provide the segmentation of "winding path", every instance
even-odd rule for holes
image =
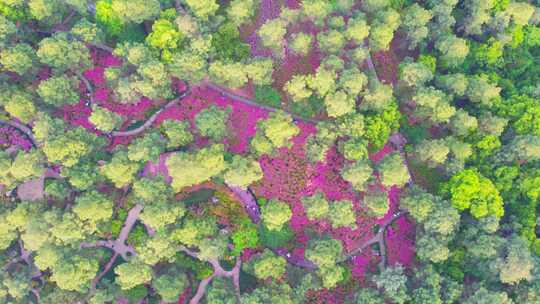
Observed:
[[[205,294],[207,285],[211,283],[214,278],[218,277],[222,277],[231,278],[233,282],[234,290],[237,304],[241,303],[240,302],[240,286],[239,279],[241,267],[242,262],[240,257],[237,257],[236,262],[234,267],[229,271],[224,270],[220,264],[218,259],[211,259],[206,261],[212,265],[214,271],[210,276],[204,279],[200,282],[196,293],[189,302],[189,304],[198,304]],[[198,253],[190,250],[185,247],[180,247],[179,250],[194,258],[203,261],[205,261],[200,259]]]
[[[229,90],[211,82],[206,82],[206,86],[219,92],[225,96],[230,98],[241,102],[245,104],[264,109],[271,112],[281,110],[287,113],[297,120],[311,123],[315,124],[319,121],[313,119],[305,118],[291,112],[289,112],[283,109],[279,109],[260,104],[254,101],[243,96],[238,95],[234,93]]]
[[[184,98],[189,95],[191,91],[189,85],[188,85],[186,90],[179,95],[179,96],[174,99],[170,101],[164,106],[153,114],[144,124],[134,129],[126,131],[113,131],[109,134],[113,137],[135,136],[143,132],[153,124],[161,113],[167,109],[175,105]]]
[[[21,123],[15,121],[7,120],[0,120],[0,125],[6,125],[16,129],[25,135],[31,143],[34,148],[38,148],[38,144],[34,137],[32,130],[27,126]]]
[[[118,237],[114,240],[99,240],[94,243],[85,242],[81,243],[80,247],[83,248],[104,247],[113,250],[117,254],[121,256],[126,260],[136,255],[136,253],[134,249],[131,245],[127,245],[126,242],[129,234],[135,225],[142,210],[144,206],[137,204],[129,211],[123,226]]]

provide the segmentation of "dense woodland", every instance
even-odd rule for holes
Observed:
[[[0,0],[0,303],[130,303],[287,304],[291,303],[402,304],[540,304],[540,75],[540,0],[81,0]]]

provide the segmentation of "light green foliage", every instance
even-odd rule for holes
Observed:
[[[208,64],[204,55],[205,54],[200,54],[189,51],[178,51],[173,53],[171,61],[169,65],[171,72],[172,76],[180,77],[191,82],[198,82],[205,77],[207,73],[206,70]]]
[[[356,215],[353,206],[352,201],[348,200],[342,200],[340,201],[335,201],[330,204],[329,210],[327,216],[331,224],[334,229],[344,227],[348,227],[352,229],[356,229]]]
[[[296,54],[304,56],[308,54],[311,48],[313,42],[313,38],[311,34],[301,32],[296,34],[292,35],[292,40],[289,45],[290,47]]]
[[[29,11],[32,17],[37,20],[49,22],[55,23],[54,20],[58,20],[58,16],[53,16],[60,10],[62,10],[62,5],[60,1],[56,0],[29,0],[28,5]],[[53,20],[46,20],[50,18]]]
[[[20,272],[16,272],[12,274],[7,271],[0,276],[0,300],[4,300],[5,296],[7,300],[7,294],[12,297],[15,301],[22,302],[26,301],[25,297],[29,292],[31,288],[31,279],[29,274],[25,271]],[[5,295],[1,294],[4,293]]]
[[[345,33],[346,38],[351,41],[352,41],[356,44],[362,44],[365,38],[369,36],[370,27],[367,23],[365,17],[360,15],[353,18],[349,19]]]
[[[54,226],[49,230],[55,240],[55,244],[61,246],[72,245],[77,244],[77,245],[91,233],[91,227],[86,226],[75,214],[71,213],[65,213],[61,216],[56,214],[49,219],[45,220],[50,223]]]
[[[469,47],[465,39],[459,38],[453,35],[447,35],[438,39],[435,44],[435,47],[438,51],[440,55],[439,59],[443,65],[450,67],[454,67],[460,65],[464,61],[467,56],[469,52]]]
[[[215,61],[210,64],[209,71],[210,77],[215,81],[220,84],[225,85],[232,88],[238,88],[244,86],[248,81],[248,76],[246,73],[246,66],[240,63],[231,63],[219,61]]]
[[[113,0],[111,8],[115,15],[119,17],[123,22],[141,23],[145,21],[155,19],[159,15],[160,11],[160,4],[158,0]]]
[[[208,20],[208,18],[214,15],[219,8],[219,4],[214,0],[184,0],[184,1],[196,17],[200,18],[202,20]]]
[[[315,75],[306,79],[308,87],[312,89],[319,97],[324,97],[329,93],[335,91],[335,84],[337,76],[334,71],[323,68],[318,68]]]
[[[297,135],[300,131],[299,127],[294,124],[291,116],[282,111],[277,111],[269,114],[268,118],[257,123],[257,133],[250,144],[258,154],[271,153],[276,148],[291,146],[291,138]]]
[[[212,34],[212,39],[211,44],[216,53],[216,58],[225,61],[239,61],[248,60],[250,53],[250,46],[242,41],[239,30],[235,24],[229,22],[222,25],[218,28],[217,32]]]
[[[261,208],[261,214],[262,220],[265,226],[270,230],[278,231],[282,229],[285,224],[289,221],[292,216],[292,212],[290,208],[286,203],[276,200],[272,199]]]
[[[283,43],[284,38],[287,30],[287,22],[281,19],[272,19],[265,22],[259,29],[257,33],[261,40],[263,46],[272,49],[276,53],[280,53],[282,49]]]
[[[345,27],[346,25],[344,17],[340,16],[331,16],[331,17],[327,19],[327,24],[329,29],[338,30],[345,30]]]
[[[251,80],[254,85],[271,85],[273,81],[272,75],[273,71],[273,64],[272,60],[267,58],[257,57],[248,64],[245,68],[246,76]]]
[[[149,282],[152,278],[152,271],[151,267],[138,261],[129,261],[131,262],[124,263],[114,268],[114,271],[117,276],[116,281],[120,286],[122,290],[127,290],[132,288],[138,285],[143,284]]]
[[[200,260],[207,261],[219,259],[223,258],[223,257],[227,251],[228,240],[228,236],[222,235],[217,236],[219,237],[213,238],[206,238],[199,241],[197,245],[200,251],[199,252],[198,257]]]
[[[17,233],[15,227],[12,226],[6,219],[7,213],[0,213],[0,250],[3,250],[9,247],[13,240],[17,239]]]
[[[427,26],[428,22],[432,19],[433,15],[430,11],[425,9],[421,6],[415,3],[410,6],[406,8],[404,14],[402,18],[402,27],[406,33],[409,44],[409,49],[413,49],[417,47],[428,35],[429,31]]]
[[[37,114],[37,110],[32,100],[32,96],[25,92],[17,91],[11,95],[7,102],[4,106],[5,111],[9,113],[10,115],[19,119],[24,123],[30,122]]]
[[[318,273],[322,278],[322,283],[323,287],[328,288],[332,288],[336,286],[340,281],[342,281],[345,275],[345,270],[343,266],[335,266],[337,267],[333,267],[323,268],[318,271]]]
[[[444,187],[444,192],[450,196],[452,204],[456,209],[461,211],[469,209],[472,215],[476,218],[480,218],[489,215],[493,215],[500,218],[504,215],[503,201],[498,191],[490,180],[475,171],[471,169],[466,169],[454,175]]]
[[[207,288],[205,294],[205,299],[207,304],[232,304],[237,303],[234,293],[234,288],[230,279],[222,277],[217,277],[212,280],[211,284]]]
[[[420,87],[433,79],[433,74],[431,70],[425,65],[419,62],[405,61],[400,64],[399,69],[399,79],[407,85],[411,87]]]
[[[454,115],[456,109],[448,103],[448,96],[442,92],[431,87],[426,88],[420,88],[417,92],[413,99],[416,105],[415,115],[419,117],[428,119],[435,123],[448,122],[450,118]]]
[[[377,189],[370,191],[366,192],[364,199],[364,203],[367,208],[369,215],[379,218],[383,217],[387,213],[389,209],[389,201],[387,193]]]
[[[530,19],[533,15],[535,11],[535,7],[529,3],[523,2],[509,2],[506,12],[511,16],[513,20],[516,25],[527,25]]]
[[[326,32],[322,32],[317,35],[317,39],[319,47],[324,54],[339,54],[342,50],[346,42],[345,36],[342,32],[335,30],[330,30]]]
[[[113,0],[98,0],[96,3],[96,13],[95,15],[97,24],[103,27],[108,34],[112,36],[116,36],[120,34],[124,28],[124,21],[113,11],[111,2]]]
[[[164,201],[158,201],[153,203],[150,205],[146,205],[139,217],[142,222],[147,225],[157,230],[174,223],[185,214],[185,209],[183,205],[179,203],[170,204]]]
[[[303,197],[301,200],[305,210],[307,216],[309,220],[314,220],[321,219],[327,215],[329,210],[329,206],[328,202],[325,198],[324,194],[319,191],[311,196],[307,197]]]
[[[128,147],[128,160],[136,162],[145,162],[149,161],[158,162],[160,154],[162,153],[165,147],[165,143],[161,136],[158,132],[151,131],[145,133],[144,136],[136,139],[131,142]]]
[[[338,151],[348,160],[356,161],[364,159],[368,157],[368,151],[367,147],[368,145],[367,141],[360,139],[353,139],[355,138],[344,141],[340,141],[338,145]]]
[[[488,290],[482,286],[473,294],[469,297],[462,303],[467,304],[482,304],[486,303],[507,304],[513,304],[514,302],[508,297],[507,293],[503,291],[497,292]]]
[[[309,241],[308,246],[305,252],[305,257],[309,260],[316,264],[320,268],[324,269],[334,267],[341,256],[343,248],[341,242],[337,240],[333,239],[329,239],[321,240],[313,239]]]
[[[123,118],[119,115],[102,107],[93,104],[92,109],[92,113],[89,118],[89,121],[94,124],[97,129],[104,132],[110,132],[118,128],[123,122]]]
[[[342,72],[339,78],[339,87],[344,89],[350,96],[356,96],[361,93],[367,84],[368,83],[368,79],[366,75],[356,68],[350,68],[352,69],[347,69]]]
[[[493,103],[493,99],[498,98],[502,89],[495,85],[490,83],[487,77],[475,77],[469,80],[468,87],[466,91],[466,95],[472,103],[479,103],[483,105],[489,106]]]
[[[262,286],[258,287],[250,293],[242,294],[241,304],[252,304],[265,303],[286,304],[295,303],[293,297],[293,290],[288,284],[284,283],[272,283]],[[223,301],[212,303],[213,304],[221,304]],[[225,303],[230,304],[234,303],[234,301],[231,303]],[[234,295],[232,298],[234,299]]]
[[[188,278],[184,273],[180,272],[174,272],[170,271],[167,273],[159,276],[151,282],[152,284],[163,301],[168,302],[174,302],[178,300],[179,296],[183,293],[184,289],[188,286]]]
[[[23,43],[19,43],[11,47],[0,50],[0,63],[5,70],[14,72],[22,76],[35,65],[35,52],[30,45]]]
[[[518,160],[523,161],[534,161],[540,159],[540,137],[528,135],[520,135],[522,136],[517,136],[509,143],[505,147],[502,156],[505,160],[510,161],[514,161]]]
[[[454,135],[464,137],[475,131],[477,129],[478,125],[477,119],[473,116],[469,115],[468,112],[460,108],[454,115],[451,119],[450,122],[451,129]]]
[[[258,161],[238,155],[234,155],[230,164],[224,174],[224,178],[226,183],[233,186],[244,188],[248,187],[251,184],[263,178],[263,172]]]
[[[24,232],[21,236],[21,239],[24,243],[25,248],[32,251],[37,251],[43,246],[51,241],[51,236],[48,231],[50,227],[43,219],[37,218],[26,223],[28,224],[24,228]]]
[[[410,178],[407,167],[404,163],[400,153],[394,152],[385,156],[378,165],[377,168],[380,174],[381,183],[386,187],[389,187],[394,185],[400,187],[404,186],[408,182]]]
[[[395,303],[401,304],[408,300],[409,296],[408,296],[406,284],[407,282],[407,278],[403,272],[404,268],[399,264],[393,267],[388,267],[381,272],[380,274],[376,275],[373,279],[377,287],[378,288],[383,289],[385,296],[390,299]]]
[[[373,170],[367,160],[360,160],[350,165],[346,165],[342,170],[341,175],[344,179],[352,184],[353,188],[357,191],[364,191],[367,182],[370,178],[372,176]]]
[[[43,166],[43,154],[38,150],[33,149],[29,152],[19,152],[14,159],[9,172],[15,179],[20,181],[41,177],[45,171],[45,169]]]
[[[35,139],[39,142],[43,142],[50,138],[54,137],[64,132],[65,125],[63,120],[56,118],[52,118],[44,113],[39,113],[36,119],[33,124],[32,129]]]
[[[213,105],[208,108],[204,109],[195,116],[195,124],[199,132],[203,136],[208,137],[215,141],[219,141],[226,135],[227,131],[227,125],[226,125],[228,118],[229,110],[227,109],[224,110]]]
[[[257,10],[259,4],[259,0],[232,0],[227,8],[227,13],[228,19],[232,21],[235,25],[239,26],[243,24],[248,22],[249,20],[253,18]]]
[[[363,111],[372,111],[381,112],[388,108],[392,104],[394,99],[393,94],[393,90],[391,85],[387,85],[379,82],[375,82],[374,84],[370,86],[369,91],[364,95],[359,108]]]
[[[444,237],[435,236],[430,234],[420,234],[416,239],[416,254],[419,260],[423,261],[427,261],[435,263],[440,263],[448,260],[450,256],[450,251],[448,247],[448,243]]]
[[[48,161],[52,163],[60,163],[66,167],[71,167],[78,163],[81,158],[96,150],[100,149],[104,143],[102,139],[97,138],[97,136],[88,132],[84,129],[80,127],[77,127],[48,139],[43,146],[43,151],[47,157]]]
[[[282,277],[285,272],[285,268],[287,264],[287,262],[283,257],[275,255],[271,250],[265,249],[263,253],[255,259],[253,266],[253,270],[255,275],[258,279],[264,280],[268,278],[278,279]]]
[[[93,224],[97,223],[101,221],[109,220],[112,216],[113,212],[113,204],[112,200],[105,195],[99,192],[92,190],[93,191],[86,192],[76,198],[75,202],[75,206],[73,208],[73,212],[82,220]]]
[[[441,139],[437,140],[424,140],[418,144],[415,148],[415,155],[417,159],[421,162],[426,163],[430,167],[436,167],[443,164],[446,160],[450,150],[445,141]]]
[[[436,199],[433,195],[429,193],[417,186],[413,186],[412,188],[408,189],[406,193],[401,197],[400,202],[400,207],[405,210],[419,223],[423,223],[427,219],[431,212],[436,206]]]
[[[39,42],[39,47],[37,51],[37,56],[42,63],[50,66],[61,71],[70,69],[75,70],[83,70],[90,66],[90,56],[88,48],[81,42],[77,40],[70,39],[68,34],[61,32],[62,33],[57,33],[50,37],[45,38]]]
[[[58,285],[58,287],[64,290],[78,291],[83,292],[88,289],[91,281],[97,274],[99,269],[99,264],[97,259],[93,258],[88,258],[76,255],[72,257],[68,257],[67,260],[62,261],[55,265],[50,279]]]
[[[386,8],[390,5],[390,1],[386,0],[367,0],[362,2],[362,9],[371,14],[373,14]]]
[[[215,235],[218,231],[218,229],[215,222],[215,218],[210,217],[204,218],[200,218],[196,219],[192,217],[187,217],[183,222],[182,227],[181,227],[172,232],[172,239],[180,242],[188,246],[192,246],[197,245],[201,242],[203,238],[208,237]]]
[[[371,288],[362,288],[357,292],[355,294],[356,304],[384,304],[384,300],[382,296],[375,290]]]
[[[84,163],[79,163],[74,166],[70,167],[63,167],[61,173],[62,176],[68,178],[69,184],[79,190],[85,190],[90,188],[96,183],[101,180],[101,176],[95,168],[94,164],[89,162],[82,162]]]
[[[154,236],[145,240],[141,245],[135,247],[138,254],[137,258],[144,263],[151,266],[156,264],[159,262],[170,260],[175,254],[177,250],[173,240],[163,233],[159,232]]]
[[[523,280],[531,281],[533,279],[532,272],[534,266],[534,262],[526,241],[519,237],[515,236],[510,239],[511,240],[507,243],[503,257],[497,259],[494,263],[495,267],[499,270],[499,278],[502,283],[507,284],[516,284]]]
[[[308,88],[308,82],[310,79],[310,75],[294,75],[285,85],[284,89],[294,102],[297,102],[305,100],[311,96],[313,92]]]
[[[77,91],[76,91],[78,83],[75,79],[65,76],[54,76],[41,82],[40,83],[37,89],[37,93],[43,100],[47,104],[57,107],[62,106],[66,104],[75,104],[79,102],[79,95]]]
[[[388,49],[393,38],[395,32],[399,26],[400,21],[400,17],[399,13],[392,9],[377,12],[376,17],[371,26],[369,37],[369,46],[371,50],[375,51]]]
[[[164,180],[161,176],[154,179],[145,178],[137,179],[133,184],[133,192],[137,200],[142,203],[146,205],[150,205],[155,203],[167,201],[169,199],[173,196],[173,192],[169,185]]]
[[[336,120],[335,125],[337,128],[337,130],[328,130],[325,132],[339,132],[334,136],[340,135],[344,135],[348,136],[353,139],[362,139],[364,134],[364,116],[359,113],[351,113],[353,114],[346,115],[341,117]]]
[[[82,41],[89,43],[97,43],[101,42],[104,38],[104,34],[101,29],[97,25],[97,24],[92,22],[85,18],[79,21],[72,27],[71,32],[76,35],[79,36]]]
[[[338,117],[354,112],[355,104],[355,99],[349,96],[345,92],[340,90],[341,91],[334,92],[327,95],[324,100],[325,107],[327,112],[330,117]]]
[[[465,6],[467,12],[467,16],[464,21],[464,25],[463,26],[466,34],[471,35],[481,35],[484,24],[488,23],[491,18],[490,14],[490,10],[494,7],[496,1],[485,1],[469,0]]]
[[[161,130],[166,136],[168,140],[167,145],[168,148],[172,148],[179,147],[187,145],[193,141],[193,136],[189,130],[190,126],[188,121],[178,121],[170,119],[166,119],[168,120],[163,121],[161,125]]]
[[[220,144],[216,144],[199,150],[195,153],[179,152],[175,153],[168,157],[166,164],[173,179],[172,184],[173,189],[178,192],[183,188],[201,183],[221,173],[227,166],[223,156],[224,150],[224,146]]]
[[[140,168],[140,164],[129,160],[127,152],[123,151],[117,151],[113,156],[110,162],[100,167],[100,170],[103,175],[114,184],[116,188],[121,188],[131,183],[135,178],[136,174]]]
[[[6,39],[17,32],[17,29],[15,25],[2,14],[1,16],[0,14],[0,45],[4,45]]]
[[[330,14],[332,9],[328,1],[320,0],[307,0],[302,2],[302,7],[301,5],[302,15],[306,18],[311,20],[318,26],[322,26],[325,18]]]
[[[176,25],[172,22],[168,20],[164,19],[159,19],[152,24],[152,31],[146,38],[147,43],[151,46],[157,49],[163,50],[163,58],[167,61],[171,59],[171,52],[177,49],[183,38],[182,33],[178,31]]]
[[[259,235],[257,230],[257,226],[250,221],[246,220],[240,224],[240,226],[237,230],[232,233],[231,238],[234,247],[232,250],[232,254],[236,256],[240,255],[243,250],[247,248],[254,248],[258,246],[259,240]]]

